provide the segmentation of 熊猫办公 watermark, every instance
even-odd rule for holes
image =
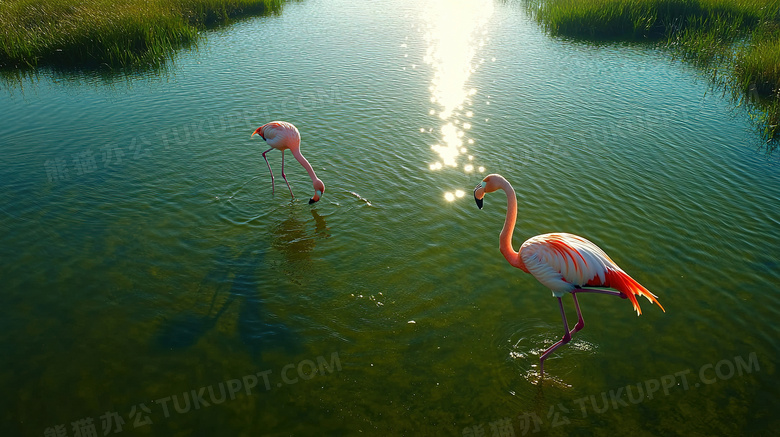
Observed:
[[[147,426],[170,417],[233,401],[284,386],[342,371],[342,367],[338,353],[334,352],[329,357],[319,356],[314,359],[306,359],[283,366],[277,375],[269,369],[182,392],[161,397],[148,403],[144,402],[131,406],[126,415],[116,411],[107,411],[100,415],[81,418],[66,424],[57,424],[44,428],[43,437],[82,437],[115,434],[123,431]]]
[[[147,159],[176,150],[185,150],[188,145],[226,134],[231,131],[245,129],[248,133],[258,125],[276,119],[294,118],[301,114],[341,104],[343,100],[341,88],[336,84],[329,89],[321,88],[301,93],[288,93],[271,102],[264,102],[253,108],[245,109],[231,113],[219,113],[190,120],[185,123],[155,132],[137,135],[124,142],[114,143],[96,147],[87,147],[71,154],[50,157],[44,161],[45,176],[48,182],[72,181],[83,176],[105,170],[117,169],[130,161]]]
[[[535,412],[527,412],[517,416],[518,422],[517,428],[512,417],[506,417],[484,424],[473,425],[463,429],[462,435],[470,437],[482,436],[509,437],[539,432],[546,425],[551,429],[571,423],[570,418],[584,418],[637,404],[664,396],[669,396],[675,390],[685,391],[712,384],[759,371],[760,368],[756,352],[752,352],[745,358],[739,356],[702,365],[694,375],[691,368],[605,391],[598,394],[573,399],[571,405],[560,403],[548,407],[546,414],[541,415]]]

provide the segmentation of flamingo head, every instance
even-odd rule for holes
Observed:
[[[488,193],[493,192],[501,188],[500,182],[505,179],[501,176],[497,174],[490,174],[483,179],[474,189],[474,198],[477,205],[480,210],[483,206],[483,199],[485,194]]]
[[[320,200],[321,196],[324,194],[325,188],[324,184],[320,179],[316,179],[313,184],[314,185],[315,195],[309,200],[309,204],[312,204]]]
[[[263,133],[263,127],[265,126],[261,126],[254,131],[250,137],[255,135],[256,134],[260,135],[260,137],[264,140],[266,139]]]

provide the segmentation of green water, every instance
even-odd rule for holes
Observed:
[[[165,72],[111,79],[47,74],[3,87],[0,97],[0,227],[3,231],[0,304],[0,435],[96,435],[771,435],[778,426],[778,356],[780,181],[777,156],[767,156],[747,115],[728,101],[695,70],[650,47],[583,44],[550,39],[513,2],[464,2],[460,4],[392,0],[357,2],[315,0],[288,4],[279,15],[249,19],[209,33],[197,49],[181,52]],[[475,207],[470,191],[485,174],[502,173],[516,188],[520,207],[514,247],[532,235],[556,231],[578,233],[597,243],[623,268],[658,296],[667,313],[643,300],[639,318],[627,300],[588,294],[580,299],[587,327],[546,362],[544,384],[538,382],[538,355],[563,334],[556,300],[534,278],[506,264],[497,247],[506,205],[502,194],[488,195],[482,212]],[[296,123],[303,136],[302,149],[327,187],[323,200],[310,207],[311,183],[302,168],[287,154],[285,171],[297,198],[292,203],[280,174],[280,153],[268,153],[277,180],[274,196],[255,128],[275,118]],[[570,320],[575,317],[570,298],[565,300]]]

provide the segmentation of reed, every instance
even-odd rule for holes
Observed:
[[[605,38],[646,37],[660,38],[687,28],[705,27],[719,31],[731,32],[732,28],[749,29],[765,19],[777,19],[777,10],[780,5],[779,0],[537,0],[532,2],[536,19],[554,34]]]
[[[535,18],[550,34],[579,38],[649,40],[658,41],[678,54],[711,72],[718,82],[726,85],[742,95],[737,100],[748,100],[756,107],[761,108],[760,126],[770,141],[777,142],[779,137],[780,101],[780,0],[528,0],[529,8]]]
[[[176,47],[196,41],[200,30],[206,26],[240,16],[278,10],[282,0],[3,0],[0,4],[0,68],[10,69],[43,65],[64,66],[104,65],[118,67],[158,64],[170,57]]]
[[[771,29],[767,26],[757,30],[751,39],[752,43],[736,53],[735,59],[735,73],[739,84],[745,90],[749,90],[751,86],[755,86],[757,92],[764,95],[780,91],[780,26]]]

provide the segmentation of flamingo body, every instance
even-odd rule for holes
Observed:
[[[519,254],[527,270],[541,283],[552,291],[553,296],[560,297],[581,287],[602,287],[615,289],[624,294],[632,303],[637,314],[641,314],[641,309],[635,296],[643,296],[652,302],[660,305],[655,296],[627,274],[601,249],[589,240],[573,234],[563,233],[550,233],[532,237],[525,241],[519,250]]]
[[[299,149],[301,138],[300,133],[294,125],[288,122],[280,121],[274,121],[265,124],[254,131],[252,135],[259,134],[272,148],[280,151],[284,151],[290,149]]]
[[[563,338],[542,353],[540,357],[540,375],[544,375],[544,361],[554,350],[570,341],[572,335],[584,327],[584,321],[576,294],[586,292],[607,294],[630,299],[638,316],[641,312],[636,296],[643,296],[660,307],[665,312],[657,297],[623,271],[605,252],[592,242],[582,237],[567,233],[551,233],[534,236],[525,241],[517,252],[512,247],[512,237],[517,216],[517,201],[514,190],[509,182],[501,175],[490,174],[473,191],[478,208],[482,208],[485,194],[501,189],[505,191],[507,198],[507,215],[499,239],[499,249],[510,264],[532,275],[542,284],[552,291],[553,296],[557,298],[565,331]],[[568,293],[572,296],[579,320],[571,331],[569,328],[561,297]]]
[[[305,169],[312,180],[315,192],[314,196],[309,201],[310,204],[318,201],[323,194],[325,188],[323,183],[316,175],[313,168],[308,161],[302,154],[300,150],[301,136],[297,128],[292,123],[281,121],[272,121],[261,126],[254,131],[250,137],[258,134],[262,139],[266,141],[271,148],[265,151],[262,155],[266,162],[272,179],[272,191],[274,191],[274,176],[266,155],[270,151],[275,149],[282,151],[282,169],[281,173],[287,185],[292,198],[294,195],[284,172],[284,152],[289,149],[294,157],[301,165]]]

